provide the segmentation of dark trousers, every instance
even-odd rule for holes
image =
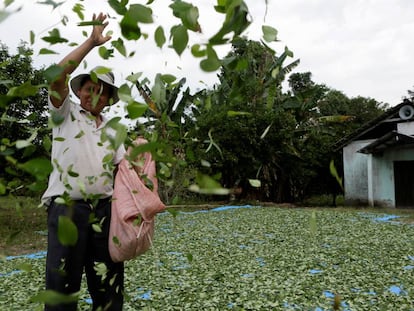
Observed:
[[[84,271],[87,279],[87,286],[93,302],[92,310],[106,310],[117,311],[122,310],[123,301],[124,263],[114,263],[110,257],[108,247],[109,226],[110,222],[111,204],[110,199],[102,199],[93,208],[90,203],[83,201],[75,201],[72,206],[61,205],[52,202],[48,210],[48,247],[46,263],[46,289],[65,294],[72,294],[80,291],[82,275]],[[68,216],[77,227],[78,235],[77,243],[73,246],[64,246],[59,242],[58,233],[59,216]],[[56,306],[46,305],[44,310],[51,311],[76,311],[78,302],[62,304]],[[101,230],[94,230],[92,223],[101,228]]]

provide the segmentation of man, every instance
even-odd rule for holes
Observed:
[[[112,37],[103,35],[103,31],[107,25],[106,16],[101,13],[97,16],[93,14],[93,20],[98,23],[94,25],[91,35],[80,45],[71,52],[58,64],[63,70],[59,77],[50,87],[49,105],[52,114],[57,115],[62,122],[53,128],[52,164],[54,169],[49,178],[49,185],[42,199],[48,207],[48,248],[46,264],[46,289],[65,294],[74,294],[80,290],[82,273],[86,273],[88,290],[91,296],[94,310],[122,310],[123,300],[124,263],[115,263],[109,258],[108,241],[114,169],[124,156],[125,150],[122,145],[116,151],[106,137],[116,134],[105,128],[106,121],[101,111],[109,104],[118,101],[117,88],[114,84],[113,73],[100,69],[93,73],[79,75],[71,80],[70,85],[73,91],[80,101],[80,105],[73,103],[69,97],[68,77],[72,73],[91,50],[107,42]],[[46,305],[44,310],[77,310],[77,302],[54,305]],[[64,237],[69,233],[72,226],[76,226],[75,234]]]

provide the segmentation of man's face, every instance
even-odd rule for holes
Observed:
[[[104,108],[109,102],[110,98],[110,87],[104,83],[100,82],[96,83],[90,80],[87,80],[82,87],[78,90],[78,95],[80,99],[80,103],[82,108],[90,112],[91,114],[96,116],[100,114]]]

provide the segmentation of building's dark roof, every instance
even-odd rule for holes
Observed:
[[[393,131],[386,134],[373,142],[362,148],[358,152],[366,154],[378,154],[391,147],[409,144],[414,144],[414,137],[403,134],[396,131]]]
[[[412,102],[406,99],[403,102],[396,106],[392,107],[386,111],[378,117],[366,123],[358,129],[349,135],[344,137],[335,143],[334,148],[335,151],[341,150],[345,146],[352,142],[352,141],[366,139],[370,139],[382,137],[388,133],[396,130],[396,121],[402,122],[398,115],[401,107],[407,105],[407,104],[413,106]]]

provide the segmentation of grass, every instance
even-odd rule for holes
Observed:
[[[154,248],[140,257],[126,263],[126,292],[127,300],[124,310],[331,310],[336,298],[339,310],[414,310],[412,274],[414,270],[414,227],[410,223],[412,219],[412,211],[336,208],[281,208],[272,206],[228,210],[217,212],[211,211],[180,213],[176,216],[166,213],[158,216]],[[30,303],[29,299],[43,288],[44,256],[35,259],[17,258],[3,261],[0,266],[0,310],[41,310],[41,304]],[[79,310],[89,310],[87,290],[82,287]],[[398,213],[403,217],[390,222],[378,221],[390,213]]]
[[[10,197],[0,197],[0,255],[16,255],[29,253],[43,249],[45,249],[46,241],[46,233],[47,227],[46,223],[47,215],[44,207],[39,207],[40,198],[18,197],[8,196]]]

